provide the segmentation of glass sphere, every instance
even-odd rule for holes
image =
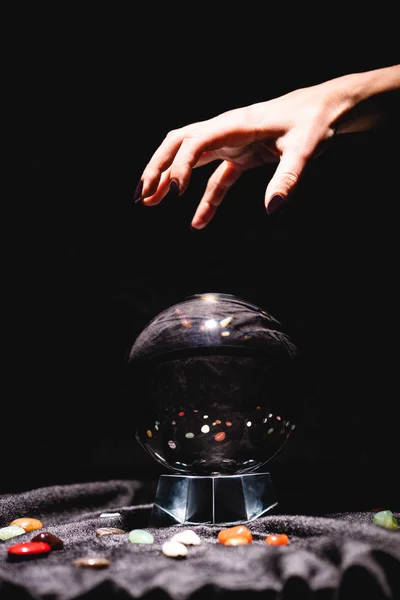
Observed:
[[[154,459],[173,472],[190,475],[239,474],[255,471],[268,461],[281,449],[295,428],[302,404],[300,357],[298,348],[275,318],[260,308],[238,297],[222,293],[206,293],[192,296],[158,314],[137,337],[129,353],[128,368],[138,416],[136,438]]]

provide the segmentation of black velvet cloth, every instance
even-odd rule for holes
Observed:
[[[400,530],[389,530],[373,524],[374,511],[338,513],[315,516],[298,514],[283,514],[278,510],[247,524],[253,535],[253,542],[245,546],[231,547],[220,544],[217,539],[221,526],[196,525],[188,527],[184,525],[158,528],[149,527],[152,505],[148,500],[153,492],[149,485],[137,480],[112,480],[95,482],[43,487],[15,494],[5,494],[0,499],[0,526],[4,527],[18,517],[32,517],[41,520],[43,528],[40,532],[51,532],[64,541],[63,550],[54,550],[45,556],[16,562],[8,560],[7,549],[13,544],[28,541],[38,534],[37,530],[0,542],[0,598],[68,600],[98,598],[113,599],[150,598],[179,600],[222,597],[300,600],[315,598],[322,600],[398,600],[400,596]],[[194,529],[201,539],[200,546],[188,546],[188,555],[183,558],[171,558],[162,554],[162,544],[183,529]],[[75,559],[89,556],[106,557],[111,565],[102,569],[81,568],[72,564]],[[128,538],[128,531],[138,528],[146,529],[154,535],[154,544],[132,544]],[[291,541],[288,546],[273,547],[264,544],[267,534],[285,532]],[[95,536],[98,527],[119,527],[127,533],[109,536]],[[119,516],[99,517],[104,513],[119,513]]]

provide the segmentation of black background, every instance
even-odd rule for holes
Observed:
[[[305,425],[271,465],[280,495],[299,509],[387,504],[394,507],[394,472],[398,454],[393,403],[397,382],[396,334],[398,241],[395,207],[398,196],[398,153],[395,138],[387,133],[339,138],[307,169],[288,210],[275,218],[266,216],[263,193],[273,171],[270,166],[245,174],[232,190],[210,225],[203,232],[190,230],[190,222],[213,165],[195,171],[186,195],[151,208],[133,203],[133,193],[148,159],[170,129],[342,74],[399,62],[390,45],[371,48],[369,36],[362,42],[350,33],[317,38],[301,29],[296,37],[282,27],[257,31],[257,15],[230,23],[216,24],[213,15],[176,15],[154,8],[137,14],[116,10],[24,12],[8,21],[12,39],[6,55],[11,76],[10,99],[12,182],[5,204],[13,216],[3,222],[11,281],[4,287],[11,306],[5,314],[5,328],[11,328],[11,343],[6,345],[5,380],[2,414],[3,491],[15,491],[49,484],[122,478],[157,478],[162,468],[151,461],[134,439],[138,397],[127,397],[124,381],[126,355],[137,334],[159,311],[195,292],[218,291],[237,294],[265,308],[290,329],[310,359],[314,391]]]

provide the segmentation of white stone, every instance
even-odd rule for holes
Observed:
[[[168,541],[163,543],[162,547],[162,551],[165,556],[172,557],[183,557],[187,556],[188,552],[187,547],[183,544],[179,542],[173,541]]]
[[[179,542],[187,546],[188,545],[200,545],[201,543],[200,537],[192,530],[186,530],[176,534],[172,537],[170,541],[174,541]]]

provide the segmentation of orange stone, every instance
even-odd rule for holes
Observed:
[[[287,535],[285,534],[269,534],[265,540],[265,543],[269,545],[277,546],[282,545],[288,545],[289,543],[289,539]]]
[[[227,538],[227,539],[223,544],[223,545],[232,546],[244,545],[252,543],[248,538],[242,535],[243,536],[234,536]]]
[[[252,539],[252,534],[246,526],[242,525],[232,527],[221,530],[218,534],[218,541],[223,544],[226,545],[227,540],[231,538],[235,538],[242,537],[246,539],[247,543],[251,543],[253,538]],[[232,545],[238,545],[236,544],[229,544]]]
[[[26,532],[28,532],[36,530],[43,528],[43,525],[41,521],[37,519],[33,518],[25,517],[27,518],[18,518],[12,521],[9,525],[16,525],[23,528]]]

